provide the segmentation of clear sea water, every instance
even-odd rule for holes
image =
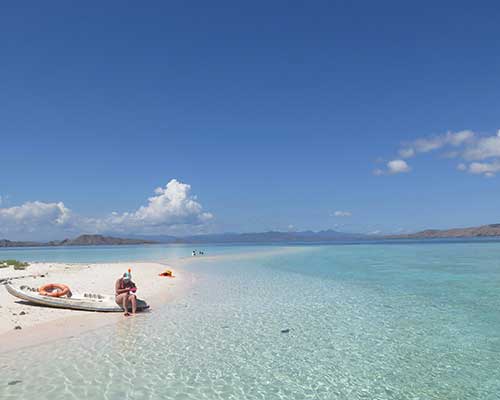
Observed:
[[[253,256],[240,259],[225,258],[216,262],[199,260],[184,267],[199,276],[195,285],[187,294],[153,312],[80,336],[0,355],[0,399],[378,399],[500,399],[500,243],[455,243],[438,244],[327,246],[294,247],[289,253],[269,254],[270,247],[205,247],[207,254],[221,253],[254,252]],[[110,261],[99,249],[86,249],[97,254],[90,261]],[[119,252],[131,250],[112,248],[113,256],[120,260]],[[146,259],[147,250],[141,249],[137,259]]]
[[[205,255],[218,255],[257,251],[263,248],[268,248],[273,246],[256,246],[252,245],[244,246],[221,246],[215,245],[207,246],[203,245],[169,244],[155,244],[149,245],[99,246],[72,246],[50,247],[8,248],[0,248],[0,260],[5,259],[17,259],[25,261],[58,262],[78,263],[140,261],[160,261],[164,262],[190,256],[193,250],[205,250]]]

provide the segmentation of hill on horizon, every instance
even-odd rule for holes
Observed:
[[[462,238],[485,237],[500,237],[500,224],[490,224],[476,227],[456,228],[438,230],[440,229],[429,229],[409,234],[389,235],[384,237],[391,239],[404,239],[449,238]]]
[[[170,235],[127,235],[127,238],[123,238],[93,234],[84,234],[72,239],[57,240],[47,242],[25,241],[12,241],[5,239],[0,240],[0,247],[29,247],[52,246],[75,246],[98,245],[120,245],[143,244],[168,243],[188,244],[231,243],[260,243],[325,242],[343,240],[358,240],[370,238],[370,236],[361,234],[339,232],[332,230],[317,231],[285,232],[275,231],[248,233],[228,233],[195,235],[178,237]]]
[[[207,244],[254,243],[258,244],[273,243],[324,243],[340,241],[346,241],[388,239],[418,239],[451,238],[500,237],[500,224],[490,224],[474,227],[443,229],[430,229],[408,234],[386,235],[376,235],[340,232],[333,230],[313,231],[309,230],[288,232],[276,231],[241,233],[224,233],[181,236],[165,235],[129,235],[125,238],[110,235],[90,234],[83,234],[73,239],[55,240],[47,242],[27,241],[13,241],[6,239],[0,239],[0,247],[31,247],[80,246],[117,245],[161,244]]]
[[[294,231],[288,232],[276,231],[241,233],[228,233],[206,234],[183,236],[178,237],[169,235],[139,235],[131,237],[153,240],[165,243],[191,243],[195,244],[200,243],[277,243],[304,242],[319,242],[345,240],[358,240],[370,238],[370,235],[340,232],[332,230],[314,231],[309,230],[307,231]]]
[[[112,245],[121,245],[144,244],[152,244],[156,242],[150,240],[121,238],[99,235],[83,234],[74,239],[66,239],[58,241],[41,242],[31,241],[12,241],[5,239],[0,239],[0,247],[40,247],[45,246],[49,247],[62,246]]]

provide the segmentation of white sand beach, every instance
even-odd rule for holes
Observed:
[[[87,264],[45,263],[32,263],[26,270],[15,270],[11,267],[0,269],[0,279],[18,277],[30,275],[36,277],[28,277],[11,280],[17,284],[26,284],[33,287],[39,287],[46,283],[63,283],[69,285],[73,292],[89,292],[107,294],[113,294],[115,282],[124,272],[131,268],[133,280],[138,288],[137,297],[146,300],[151,307],[151,313],[161,304],[173,298],[187,283],[186,274],[165,264],[148,262],[138,263],[109,263]],[[120,313],[99,313],[35,306],[26,303],[8,293],[4,285],[0,285],[0,352],[10,350],[12,346],[19,347],[41,343],[53,339],[75,334],[107,324],[122,321],[125,317]],[[166,278],[157,275],[168,268],[174,271],[175,278]]]
[[[24,270],[16,270],[12,267],[0,268],[0,281],[6,278],[13,278],[12,283],[38,287],[47,283],[60,283],[67,284],[75,294],[87,292],[106,294],[113,294],[116,280],[130,268],[133,280],[138,288],[137,297],[146,301],[150,306],[150,310],[142,314],[154,313],[164,304],[186,293],[198,279],[196,274],[186,271],[185,266],[194,261],[199,263],[228,260],[237,261],[264,255],[289,254],[295,252],[304,252],[303,248],[268,248],[258,252],[241,252],[230,254],[177,258],[168,263],[152,262],[69,263],[41,262],[32,263]],[[124,322],[131,318],[141,318],[141,312],[135,317],[124,317],[122,313],[102,313],[54,308],[31,305],[9,294],[4,285],[0,283],[0,353],[80,334],[110,324]],[[168,269],[173,270],[174,278],[159,277],[159,273]]]

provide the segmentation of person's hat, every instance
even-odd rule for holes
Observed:
[[[127,281],[131,280],[131,276],[130,272],[126,272],[123,274],[123,278],[126,282]]]

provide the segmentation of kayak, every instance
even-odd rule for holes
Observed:
[[[42,295],[39,293],[37,288],[30,287],[26,285],[19,285],[5,284],[7,291],[12,295],[18,298],[34,304],[50,307],[99,312],[123,312],[122,308],[117,305],[113,295],[107,295],[91,293],[73,293],[71,297],[53,297]],[[137,311],[142,311],[148,309],[149,305],[143,300],[137,299]]]

